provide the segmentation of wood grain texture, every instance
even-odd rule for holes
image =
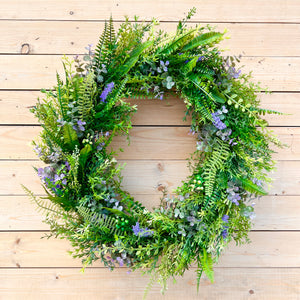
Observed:
[[[167,187],[170,193],[189,175],[186,160],[158,160],[151,160],[125,161],[120,160],[119,163],[122,165],[126,164],[122,173],[124,177],[123,184],[124,188],[130,193],[144,195],[150,194],[161,195],[160,191],[163,187]],[[0,161],[0,182],[2,183],[0,187],[0,195],[25,195],[21,185],[23,184],[32,190],[35,194],[42,194],[43,190],[38,177],[32,167],[44,166],[40,161]],[[272,172],[270,175],[273,179],[272,186],[268,191],[270,195],[300,195],[300,161],[279,161],[277,164],[277,171]]]
[[[109,149],[117,150],[119,159],[133,160],[150,159],[158,159],[175,160],[188,158],[196,149],[196,137],[189,133],[189,128],[185,127],[136,127],[130,130],[130,145],[126,136],[121,136],[115,137]],[[41,128],[36,126],[0,126],[0,144],[6,145],[6,147],[0,147],[0,159],[37,159],[37,155],[34,153],[31,141],[38,138]],[[272,130],[288,148],[281,149],[274,146],[272,148],[277,152],[273,157],[277,160],[300,160],[300,128],[288,127],[273,127]],[[121,147],[125,152],[118,151]]]
[[[46,300],[61,299],[83,300],[87,299],[94,300],[138,300],[142,299],[144,290],[149,281],[149,275],[141,276],[140,272],[134,272],[128,275],[126,269],[120,269],[112,272],[102,268],[92,268],[86,269],[84,274],[80,273],[80,269],[53,268],[49,269],[2,269],[0,275],[0,293],[6,300],[16,300],[23,299],[38,300],[42,299]],[[194,300],[209,300],[213,299],[220,300],[246,299],[267,300],[298,299],[300,291],[300,268],[262,268],[258,269],[250,268],[215,268],[215,283],[211,284],[204,275],[200,287],[199,295],[196,291],[196,275],[193,269],[187,271],[183,277],[177,278],[177,283],[168,282],[169,288],[165,295],[160,295],[160,286],[156,283],[149,293],[148,298],[158,300],[179,300],[183,299]]]
[[[300,230],[300,196],[266,196],[254,201],[256,217],[254,220],[253,230]],[[0,204],[1,208],[0,215],[0,231],[20,231],[45,230],[49,230],[49,226],[42,222],[44,215],[36,210],[36,205],[32,203],[27,196],[0,196]],[[136,200],[142,202],[149,209],[156,207],[160,204],[160,199],[158,195],[133,195]]]
[[[178,126],[190,124],[189,119],[184,123],[183,119],[185,108],[183,101],[175,97],[168,97],[162,101],[155,99],[126,99],[132,104],[138,106],[138,111],[133,117],[133,125],[176,125]],[[32,113],[28,110],[37,103],[37,98],[44,95],[37,91],[0,91],[0,124],[9,124],[13,125],[30,124],[38,124]],[[265,116],[271,126],[300,126],[300,93],[282,93],[264,94],[259,95],[262,107],[267,109],[276,110],[286,114],[281,116],[275,115],[269,115]]]
[[[171,285],[165,296],[160,296],[160,287],[155,284],[149,295],[148,299],[196,299],[211,300],[256,299],[263,300],[300,299],[300,260],[299,256],[300,236],[300,180],[299,139],[300,117],[300,60],[299,56],[300,36],[300,2],[296,0],[274,0],[270,1],[254,0],[186,0],[182,1],[162,0],[145,1],[137,0],[91,0],[87,3],[79,0],[25,0],[2,0],[0,7],[0,126],[0,165],[0,269],[0,299],[9,300],[30,299],[37,300],[68,299],[91,300],[141,299],[149,278],[136,273],[127,276],[126,269],[118,269],[111,273],[99,264],[86,270],[84,275],[79,273],[80,262],[72,260],[65,252],[71,247],[66,240],[40,240],[41,232],[29,232],[48,230],[48,226],[42,222],[43,217],[25,195],[19,184],[24,184],[41,194],[40,182],[31,165],[43,165],[35,161],[19,161],[34,158],[28,143],[39,128],[22,126],[37,124],[27,108],[35,104],[39,88],[51,88],[55,83],[55,71],[62,72],[61,54],[81,54],[88,43],[96,43],[105,19],[112,15],[115,20],[123,20],[126,14],[132,19],[135,14],[148,21],[154,16],[162,21],[161,26],[169,31],[174,30],[177,21],[193,6],[197,6],[197,13],[191,22],[212,23],[219,29],[228,28],[231,38],[222,42],[222,46],[228,49],[227,54],[243,54],[242,65],[246,65],[244,72],[253,70],[254,79],[261,82],[263,87],[278,92],[271,95],[261,95],[263,107],[280,111],[290,115],[268,116],[267,119],[284,142],[291,144],[290,148],[280,152],[275,158],[281,160],[278,164],[278,170],[271,175],[275,180],[269,196],[263,197],[255,204],[256,217],[253,229],[258,230],[250,233],[252,244],[236,247],[232,244],[216,268],[216,282],[213,286],[204,276],[200,288],[200,293],[196,295],[196,277],[193,268],[175,285]],[[124,187],[149,208],[158,205],[160,184],[174,189],[188,173],[183,157],[193,144],[191,137],[185,135],[186,124],[182,122],[184,107],[179,99],[170,98],[164,101],[146,100],[129,100],[134,104],[139,104],[139,112],[134,116],[133,125],[150,126],[135,128],[132,132],[132,144],[121,156],[126,163]],[[136,152],[136,160],[148,155],[148,160],[134,161],[132,152]],[[173,128],[156,128],[161,125],[177,126]]]
[[[100,2],[97,0],[90,0],[89,5],[79,0],[49,0],[45,3],[38,0],[28,0],[24,2],[16,0],[2,1],[0,7],[0,19],[29,20],[101,20],[108,19],[111,13],[116,20],[123,19],[124,15],[129,15],[132,20],[134,15],[138,15],[143,19],[151,19],[155,17],[160,20],[167,21],[176,21],[182,18],[184,14],[193,7],[198,8],[197,15],[192,19],[196,21],[218,22],[222,21],[229,22],[300,22],[300,3],[296,0],[279,0],[268,2],[257,0],[229,0],[225,3],[221,0],[187,0],[183,1],[161,0],[146,1],[134,0],[105,0]]]
[[[42,232],[0,232],[0,265],[2,268],[47,267],[80,267],[81,263],[80,259],[74,259],[66,252],[72,249],[70,243],[66,240],[52,238],[48,239],[40,239],[46,235]],[[249,236],[252,242],[238,247],[232,242],[221,257],[217,267],[300,267],[300,259],[299,252],[294,250],[300,248],[300,232],[251,232]],[[92,267],[103,267],[102,263],[98,260]]]
[[[0,55],[0,89],[15,89],[19,90],[26,89],[33,89],[50,88],[54,86],[56,82],[55,72],[62,74],[62,70],[61,55],[56,55]],[[247,73],[253,70],[253,80],[257,82],[261,82],[261,86],[264,90],[266,87],[271,91],[300,91],[300,57],[244,57],[240,64],[245,66],[241,71]]]
[[[90,44],[96,45],[100,34],[104,27],[104,22],[78,22],[74,21],[70,22],[55,21],[51,22],[47,21],[2,21],[0,28],[0,54],[82,54],[86,52],[85,47]],[[224,35],[228,38],[221,42],[219,48],[226,50],[223,55],[264,56],[299,56],[300,40],[300,26],[297,24],[250,24],[228,23],[215,23],[216,30],[223,32],[225,28],[229,31]],[[175,32],[177,23],[163,22],[157,29],[162,29],[171,32]],[[115,28],[118,29],[120,23],[115,22]],[[285,43],[281,43],[284,39]]]

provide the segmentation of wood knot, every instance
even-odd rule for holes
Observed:
[[[15,244],[19,245],[18,244],[20,243],[21,239],[19,238],[17,238],[15,242]]]
[[[162,192],[164,192],[166,188],[165,185],[162,184],[158,184],[157,189],[157,191]]]
[[[250,295],[254,294],[254,290],[250,289],[252,290],[249,290],[249,294],[252,294]]]
[[[163,163],[159,163],[158,162],[157,167],[160,172],[164,171],[164,167]]]
[[[74,12],[72,11],[69,12],[70,15],[74,15]]]
[[[20,264],[18,263],[16,263],[17,268],[21,268]]]
[[[24,43],[23,45],[22,43],[21,50],[21,54],[29,54],[30,52],[30,45],[28,43]]]

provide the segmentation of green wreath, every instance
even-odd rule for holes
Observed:
[[[165,289],[167,278],[183,274],[192,264],[197,266],[197,277],[198,287],[202,271],[213,282],[213,266],[225,246],[233,239],[238,244],[249,241],[247,236],[254,215],[252,203],[254,198],[266,194],[261,183],[270,181],[267,173],[275,167],[269,143],[281,146],[280,142],[265,128],[268,124],[260,115],[276,112],[260,108],[257,94],[260,90],[259,86],[251,82],[251,76],[236,69],[234,57],[223,57],[216,46],[224,37],[223,33],[215,32],[211,26],[187,28],[186,22],[195,13],[194,8],[184,20],[180,21],[175,34],[171,35],[161,31],[155,31],[156,20],[146,23],[124,21],[115,35],[112,19],[107,22],[94,53],[90,44],[82,62],[77,56],[73,60],[64,58],[65,82],[57,74],[57,85],[51,91],[43,91],[45,96],[32,110],[42,126],[39,142],[34,142],[36,154],[49,166],[36,169],[46,193],[46,197],[35,197],[31,191],[23,187],[41,209],[46,211],[46,223],[50,225],[52,236],[60,236],[69,240],[74,249],[72,253],[73,257],[82,259],[83,265],[87,266],[99,259],[109,268],[126,265],[130,270],[142,269],[152,274],[151,282],[158,280]],[[150,212],[122,188],[121,169],[109,147],[114,136],[122,134],[129,135],[132,114],[138,110],[123,99],[131,97],[163,99],[172,94],[181,98],[186,106],[185,114],[191,116],[190,133],[195,136],[196,150],[191,156],[189,163],[191,174],[170,196],[165,189],[159,206]]]

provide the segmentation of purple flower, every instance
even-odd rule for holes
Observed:
[[[35,151],[39,158],[40,157],[43,155],[42,150],[42,148],[37,145],[36,145],[33,150]]]
[[[262,186],[262,181],[257,179],[258,178],[254,178],[253,177],[252,182],[258,186]]]
[[[227,230],[228,226],[225,226],[224,229],[221,234],[224,239],[227,238],[228,234],[228,228]]]
[[[98,144],[96,149],[98,150],[96,151],[101,151],[103,148],[105,144],[103,141],[102,143],[100,143]]]
[[[67,122],[62,119],[57,119],[57,123],[60,124],[57,126],[61,126],[60,127],[66,124]]]
[[[222,109],[222,113],[228,113],[228,110],[227,109],[223,104]]]
[[[237,70],[233,67],[230,67],[228,70],[229,74],[231,77],[236,79],[240,76],[241,72],[241,70],[235,71]]]
[[[232,193],[228,195],[228,200],[229,200],[234,203],[234,204],[239,205],[239,202],[237,201],[241,200],[241,196],[237,193],[232,192]]]
[[[55,163],[59,161],[60,159],[60,153],[54,152],[47,156],[47,157],[49,160]]]
[[[220,115],[217,111],[216,113],[212,113],[212,117],[214,121],[213,120],[213,124],[217,129],[221,130],[225,129],[227,127],[225,123],[222,122],[219,116]]]
[[[43,177],[45,174],[45,172],[43,168],[38,168],[38,175],[39,177]]]
[[[88,44],[88,47],[85,47],[86,50],[88,50],[88,54],[90,55],[94,55],[94,51],[93,53],[92,48],[93,44]]]
[[[59,174],[55,174],[54,179],[55,184],[56,182],[61,180],[64,179],[65,175],[66,174],[61,173],[63,174],[57,175]]]
[[[188,134],[195,135],[196,131],[195,131],[191,129],[190,129]]]
[[[226,223],[228,223],[229,217],[229,216],[225,214],[224,216],[223,214],[222,221],[224,221]]]
[[[190,226],[194,226],[196,222],[200,221],[198,220],[193,216],[188,216],[187,219],[188,222],[190,222]]]
[[[121,257],[117,257],[116,259],[119,264],[119,265],[121,268],[124,264],[124,262],[122,258]]]
[[[112,90],[114,87],[114,82],[110,82],[112,83],[107,84],[103,91],[102,92],[100,96],[101,101],[104,102],[105,102],[108,95]]]
[[[231,140],[230,138],[229,145],[233,145],[232,146],[239,144],[236,142],[232,142],[234,141],[233,137]]]
[[[204,57],[205,56],[200,56],[197,61],[198,62],[202,61],[202,60]]]
[[[153,235],[153,231],[149,230],[146,226],[146,228],[141,228],[139,222],[136,222],[136,225],[133,225],[132,228],[134,235],[141,237],[148,237],[152,235]]]
[[[83,120],[79,120],[78,119],[77,124],[73,125],[73,129],[78,132],[82,132],[86,130],[85,129],[84,125],[86,125],[86,122],[82,121]]]
[[[79,120],[77,122],[78,128],[80,131],[84,131],[85,130],[84,125],[86,125],[86,122]]]
[[[158,69],[157,67],[157,72],[161,73],[162,72],[161,69],[165,72],[169,71],[168,70],[167,66],[169,65],[169,61],[165,61],[167,62],[165,64],[161,59],[160,63],[160,67]]]
[[[70,165],[68,161],[66,161],[65,164],[67,171],[70,171]]]

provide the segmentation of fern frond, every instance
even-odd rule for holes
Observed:
[[[57,85],[56,89],[57,93],[56,98],[60,107],[61,114],[64,120],[68,119],[67,118],[68,105],[68,101],[67,97],[64,97],[64,93],[62,89],[63,87],[63,82],[60,78],[60,77],[58,73],[56,73],[57,81]]]
[[[154,272],[150,273],[150,279],[144,291],[143,298],[143,300],[146,300],[147,296],[149,292],[152,288],[156,280],[156,271],[152,271]]]
[[[189,31],[182,34],[177,38],[169,43],[167,43],[163,48],[162,46],[160,51],[158,51],[158,55],[160,53],[165,55],[169,55],[181,48],[185,44],[187,40],[189,40],[191,35],[198,29],[196,28],[189,30]]]
[[[115,74],[116,75],[120,78],[121,76],[121,78],[128,73],[131,69],[137,62],[141,54],[148,48],[153,45],[153,41],[146,41],[138,46],[134,49],[133,49],[129,55],[129,57],[121,67],[117,69],[116,73],[112,76],[113,78]]]
[[[120,235],[122,234],[121,230],[117,229],[115,225],[116,225],[115,218],[102,214],[96,213],[91,212],[88,208],[81,206],[77,208],[78,213],[84,218],[85,222],[93,224],[99,226],[100,230],[106,233],[109,232],[112,234]]]
[[[46,141],[49,148],[53,148],[53,146],[58,146],[62,148],[63,146],[63,142],[60,138],[58,132],[54,131],[50,126],[47,126],[43,124],[41,124],[41,127],[45,130],[41,133],[41,137]]]
[[[205,183],[204,181],[205,190],[205,194],[210,197],[212,195],[217,172],[224,169],[224,164],[228,157],[230,152],[229,151],[229,145],[221,140],[219,138],[217,141],[217,146],[213,151],[210,158],[209,158],[204,167],[204,175]]]
[[[290,115],[288,114],[282,113],[277,111],[263,108],[257,107],[251,107],[250,110],[254,112],[256,112],[261,115],[271,114],[282,115]]]
[[[214,276],[213,265],[213,261],[211,255],[212,254],[207,253],[205,249],[203,249],[203,255],[201,257],[201,262],[202,268],[204,272],[208,278],[213,284],[214,281]]]
[[[125,91],[126,84],[128,80],[128,79],[127,75],[122,81],[118,87],[116,88],[114,88],[113,92],[111,94],[110,99],[111,99],[108,103],[105,108],[105,110],[110,110],[120,99],[123,95],[124,89]]]
[[[182,70],[184,74],[187,74],[191,72],[196,66],[198,59],[198,57],[195,57],[193,58],[183,66]]]
[[[246,178],[238,177],[237,179],[240,184],[241,184],[242,188],[252,193],[259,195],[267,195],[268,193],[261,187],[257,185],[250,180]]]
[[[64,211],[58,204],[54,203],[52,203],[49,201],[40,197],[36,197],[33,193],[33,192],[23,185],[21,185],[23,189],[29,198],[30,198],[31,202],[37,205],[37,211],[48,214],[49,212],[55,215],[59,215],[62,216],[64,215],[63,211]]]
[[[207,32],[195,38],[182,48],[182,52],[183,51],[191,50],[197,47],[206,45],[211,44],[220,40],[223,36],[223,34],[218,32]]]
[[[95,51],[95,55],[93,60],[94,62],[94,70],[96,71],[103,64],[108,65],[110,64],[116,41],[116,37],[114,28],[113,23],[112,16],[109,21],[109,22],[105,21],[104,28],[104,29],[97,45]]]
[[[106,20],[105,22],[103,32],[99,39],[99,41],[95,49],[94,64],[94,70],[95,70],[100,67],[103,60],[104,52],[106,52],[107,51],[106,46],[106,40],[108,29],[108,25]]]
[[[67,123],[62,127],[63,131],[63,134],[65,146],[67,149],[72,150],[76,147],[74,146],[79,146],[79,143],[76,131],[75,131],[69,123]]]
[[[201,75],[199,77],[198,74],[192,74],[189,76],[189,80],[197,87],[209,98],[213,101],[214,101],[214,99],[211,93],[206,91],[203,87],[202,85],[203,85],[202,81],[201,77],[200,79]],[[207,74],[202,74],[202,77],[207,77]]]
[[[84,79],[80,87],[79,93],[78,106],[78,110],[80,117],[81,120],[85,121],[91,117],[91,113],[92,111],[94,106],[93,101],[93,97],[96,92],[96,84],[94,80],[94,76],[93,72],[90,72]]]
[[[200,257],[197,257],[197,271],[196,269],[197,277],[197,293],[199,293],[200,282],[203,272],[203,270],[201,266],[201,261]]]

